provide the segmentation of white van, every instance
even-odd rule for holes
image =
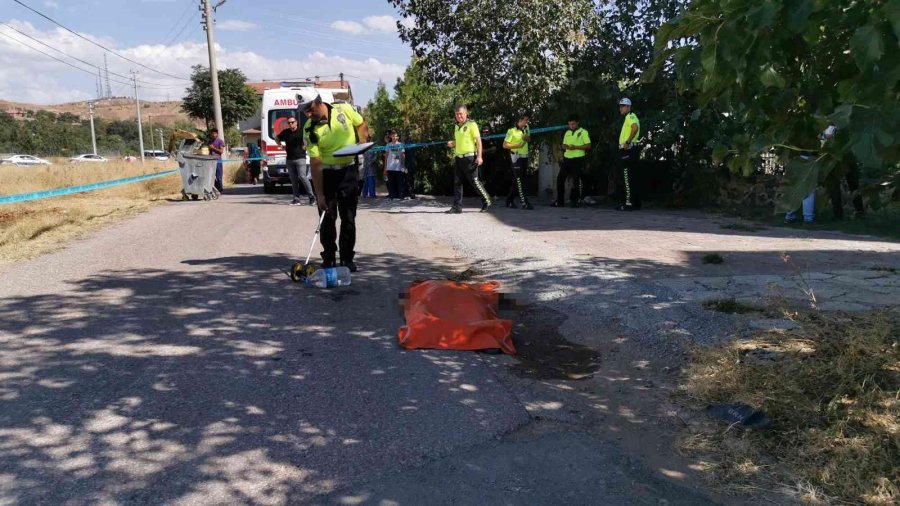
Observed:
[[[326,103],[333,103],[336,98],[343,98],[349,90],[343,89],[333,89],[317,88],[311,83],[286,83],[282,83],[280,88],[268,89],[263,92],[260,127],[261,148],[262,154],[274,158],[262,163],[264,192],[273,193],[277,185],[290,184],[290,180],[286,169],[285,150],[275,139],[276,135],[288,127],[287,120],[297,116],[298,94],[303,102],[314,99],[318,94]],[[298,123],[301,129],[305,127],[306,117],[298,118]]]

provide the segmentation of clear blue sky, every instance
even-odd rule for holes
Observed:
[[[220,48],[220,67],[240,67],[252,80],[333,75],[343,70],[350,77],[358,103],[370,99],[377,80],[393,81],[409,62],[411,51],[398,40],[395,27],[397,14],[386,0],[333,0],[321,3],[266,0],[228,0],[216,14],[216,40]],[[21,0],[26,4],[80,33],[154,69],[177,76],[188,76],[191,64],[206,64],[205,35],[200,26],[199,0]],[[24,72],[0,77],[0,99],[45,103],[92,98],[96,93],[96,78],[86,72],[80,72],[25,47],[24,43],[88,70],[89,66],[46,48],[7,27],[0,28],[0,65],[6,68],[21,67]],[[1,21],[32,37],[94,65],[102,65],[104,51],[68,33],[11,0],[0,0],[3,13]],[[108,54],[111,71],[126,75],[136,68],[150,85],[140,93],[150,99],[178,98],[186,83],[139,67]],[[113,83],[113,95],[127,94],[127,84]]]

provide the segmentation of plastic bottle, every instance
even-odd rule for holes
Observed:
[[[351,283],[351,277],[349,269],[343,265],[338,267],[321,269],[316,270],[312,275],[307,278],[307,284],[322,288],[339,286],[349,286]]]

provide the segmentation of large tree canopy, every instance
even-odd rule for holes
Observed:
[[[218,71],[218,75],[223,123],[226,129],[251,116],[259,110],[259,101],[253,89],[246,85],[247,77],[238,69],[226,69]],[[192,85],[186,89],[186,94],[183,99],[182,110],[193,118],[203,119],[209,128],[214,121],[212,98],[211,76],[209,68],[197,64],[193,69],[191,77]]]
[[[681,89],[695,97],[700,108],[713,107],[731,114],[743,127],[716,149],[716,159],[725,161],[732,170],[748,173],[755,168],[757,156],[774,148],[790,177],[783,202],[791,207],[824,180],[839,177],[855,163],[860,163],[871,182],[895,176],[900,155],[900,144],[896,140],[900,119],[898,104],[898,81],[900,77],[900,0],[881,0],[842,2],[826,0],[696,0],[676,19],[659,30],[656,43],[659,54],[647,78],[652,79],[658,71],[673,63]],[[820,147],[817,135],[831,122],[839,128],[836,138]],[[869,195],[877,202],[877,191]],[[815,156],[800,158],[806,152]]]
[[[416,23],[410,26],[398,23],[401,39],[409,43],[424,69],[438,84],[460,83],[469,91],[488,98],[495,109],[501,111],[534,110],[545,104],[550,94],[559,89],[568,77],[575,61],[588,40],[596,38],[600,31],[599,18],[591,0],[571,0],[563,2],[532,0],[509,2],[498,0],[391,0],[403,17],[415,17]]]

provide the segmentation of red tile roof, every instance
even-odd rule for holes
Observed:
[[[279,88],[281,85],[281,81],[276,81],[272,81],[252,82],[248,82],[247,85],[252,88],[258,95],[262,95],[265,90]],[[350,89],[350,85],[349,81],[345,79],[343,83],[339,80],[320,80],[315,82],[315,86],[321,88],[344,89]]]

